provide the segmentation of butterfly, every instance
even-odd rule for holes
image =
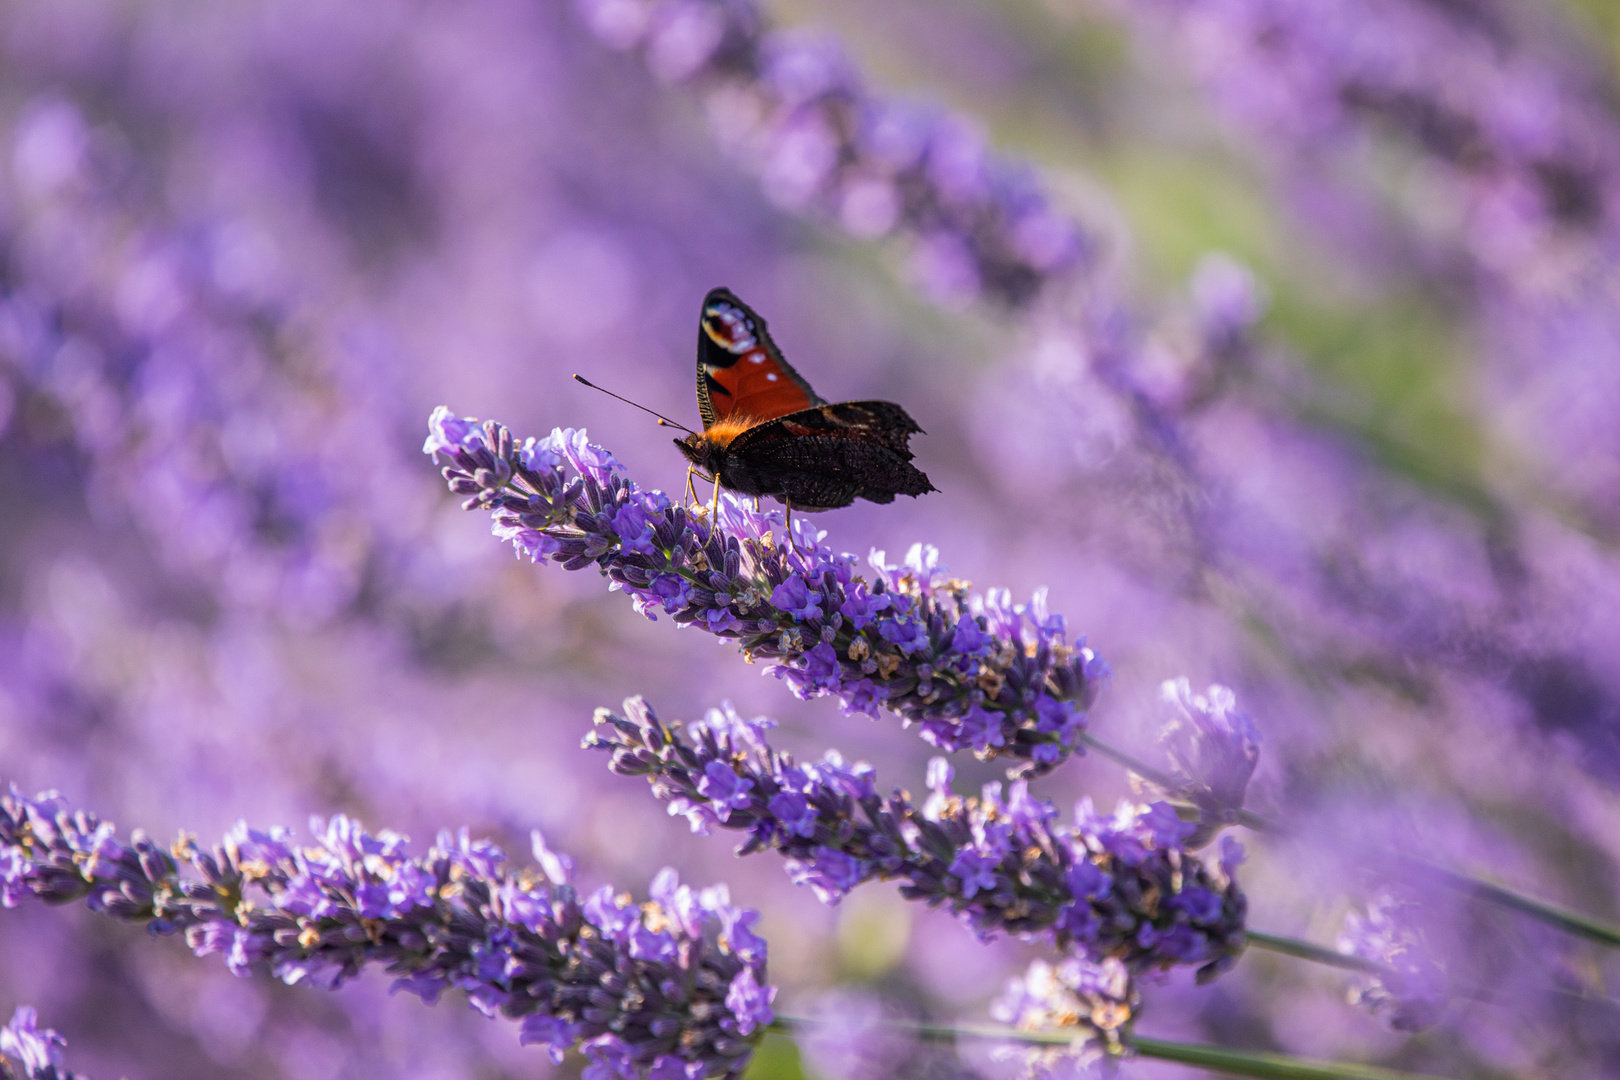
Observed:
[[[697,398],[704,429],[674,441],[689,461],[726,488],[741,495],[776,497],[791,509],[824,510],[848,506],[858,498],[889,504],[897,494],[916,496],[936,490],[924,473],[911,464],[910,436],[923,430],[897,403],[873,400],[826,403],[786,360],[770,336],[764,319],[725,287],[708,292],[701,308],[697,355]]]

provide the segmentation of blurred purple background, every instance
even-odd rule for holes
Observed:
[[[1598,916],[1619,917],[1620,506],[1620,121],[1615,114],[1616,16],[1529,0],[1164,0],[1134,5],[1068,0],[797,0],[768,6],[770,66],[752,83],[729,71],[712,26],[748,24],[740,4],[641,0],[190,4],[11,0],[0,11],[0,752],[4,778],[160,835],[345,813],[422,838],[463,823],[517,851],[532,826],[580,860],[583,880],[639,890],[664,863],[761,911],[782,1013],[984,1021],[985,1004],[1030,956],[872,886],[829,911],[766,858],[738,862],[724,837],[699,838],[579,744],[594,708],[640,692],[668,718],[693,718],[722,699],[779,717],[787,749],[870,759],[884,784],[920,790],[928,748],[898,726],[794,699],[709,637],[642,620],[594,576],[521,565],[449,496],[420,446],[431,407],[502,420],[521,436],[583,425],[645,484],[679,488],[686,470],[665,429],[567,379],[572,371],[694,423],[692,347],[700,298],[724,283],[764,314],[787,356],[824,397],[898,400],[928,431],[912,445],[940,494],[819,516],[832,544],[860,553],[932,542],[955,574],[1025,599],[1037,586],[1115,667],[1093,730],[1151,758],[1164,678],[1232,685],[1266,740],[1250,804],[1299,828],[1293,841],[1246,837],[1252,927],[1330,944],[1382,886],[1342,841],[1397,845]],[[361,1078],[547,1075],[545,1057],[453,1000],[430,1009],[374,976],[334,994],[231,977],[222,966],[83,910],[0,911],[0,1012],[27,1001],[69,1039],[68,1065],[93,1076]],[[1434,1031],[1406,1037],[1346,1003],[1344,973],[1254,952],[1212,987],[1149,986],[1142,1033],[1456,1073],[1489,1065],[1552,1077],[1620,1071],[1620,1013],[1603,998],[1613,959],[1439,891],[1423,898],[1428,941],[1459,986],[1491,988],[1495,1001],[1459,999]],[[971,1076],[993,1064],[913,1054],[884,1034],[857,1052],[767,1042],[758,1077]],[[1128,794],[1124,773],[1088,756],[1039,783],[1049,799]],[[839,133],[825,103],[921,139],[903,162],[870,125]],[[999,776],[995,766],[962,760],[960,790]]]

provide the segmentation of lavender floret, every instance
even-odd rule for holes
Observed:
[[[1173,713],[1160,738],[1171,764],[1171,785],[1164,790],[1173,799],[1191,804],[1199,810],[1198,830],[1188,840],[1189,847],[1201,847],[1226,826],[1237,822],[1260,752],[1260,734],[1252,718],[1237,708],[1234,693],[1224,686],[1212,685],[1202,694],[1194,694],[1187,679],[1183,678],[1163,682],[1160,695]]]
[[[74,1074],[63,1067],[62,1047],[66,1046],[66,1040],[52,1029],[39,1029],[37,1013],[33,1006],[19,1005],[8,1024],[0,1030],[0,1079],[9,1080],[84,1080],[83,1074]]]
[[[889,710],[918,725],[923,739],[942,750],[1016,759],[1016,776],[1040,776],[1080,749],[1077,741],[1109,666],[1080,640],[1070,644],[1065,618],[1048,610],[1043,589],[1027,604],[1014,604],[1006,589],[973,594],[968,583],[946,578],[934,548],[915,544],[901,566],[889,564],[880,550],[870,555],[871,579],[856,575],[856,556],[835,553],[803,518],[795,523],[793,545],[778,546],[782,514],[758,511],[725,494],[715,520],[628,479],[611,455],[571,428],[518,444],[505,426],[462,419],[440,406],[431,416],[425,451],[446,462],[443,472],[451,491],[467,496],[464,506],[492,511],[495,535],[512,542],[519,555],[576,570],[593,565],[649,619],[668,614],[678,623],[737,640],[747,660],[775,660],[772,673],[786,680],[801,699],[835,695],[847,713]]]
[[[1026,781],[987,784],[977,799],[951,791],[953,769],[940,757],[928,769],[929,799],[919,808],[903,790],[880,796],[871,766],[847,763],[833,751],[817,762],[801,764],[771,748],[764,735],[775,723],[767,718],[744,721],[727,707],[686,728],[663,724],[642,699],[628,699],[622,715],[599,709],[587,746],[610,751],[613,772],[648,778],[654,793],[701,834],[718,826],[747,834],[738,854],[774,849],[787,860],[788,873],[830,905],[867,880],[897,880],[903,897],[949,908],[986,939],[1007,932],[1099,961],[1118,956],[1132,973],[1193,965],[1205,981],[1231,966],[1244,946],[1245,898],[1230,874],[1236,859],[1212,867],[1186,851],[1183,841],[1191,830],[1167,804],[1122,804],[1112,816],[1098,815],[1088,798],[1077,804],[1072,824],[1059,824],[1056,807],[1031,795]],[[741,782],[722,789],[747,791],[746,803],[732,794],[722,801],[705,794],[717,771],[732,772]]]
[[[1369,902],[1366,915],[1348,914],[1338,945],[1341,952],[1383,965],[1384,973],[1370,974],[1350,992],[1350,1001],[1363,1007],[1399,1032],[1419,1032],[1436,1024],[1451,998],[1449,980],[1431,957],[1422,936],[1410,917],[1414,905],[1386,895]]]
[[[286,829],[254,830],[241,823],[209,852],[185,835],[166,851],[139,830],[120,842],[112,826],[48,793],[29,800],[14,788],[0,802],[0,882],[6,907],[31,894],[51,904],[85,900],[90,908],[165,935],[182,933],[195,954],[222,953],[231,970],[240,976],[269,972],[290,984],[305,981],[333,989],[373,964],[397,976],[394,986],[433,1004],[446,989],[463,989],[476,1010],[520,1020],[520,1041],[545,1047],[555,1062],[576,1045],[602,1076],[738,1077],[762,1028],[771,1021],[774,989],[765,983],[766,943],[749,929],[757,913],[734,908],[723,886],[694,892],[667,869],[654,879],[650,900],[638,906],[606,885],[583,899],[571,882],[571,864],[534,833],[535,856],[543,871],[507,869],[505,853],[491,843],[442,832],[424,856],[410,857],[404,836],[386,831],[372,835],[352,818],[312,819],[313,842],[296,842]]]
[[[1130,971],[1120,960],[1110,957],[1096,963],[1070,956],[1056,965],[1040,959],[1033,961],[1024,976],[1010,979],[1002,995],[991,1006],[991,1017],[1024,1032],[1074,1031],[1073,1041],[1061,1046],[1018,1045],[1001,1048],[996,1056],[1019,1062],[1022,1076],[1033,1080],[1082,1075],[1093,1069],[1112,1076],[1118,1061],[1129,1054],[1128,1038],[1140,1007],[1140,996]]]

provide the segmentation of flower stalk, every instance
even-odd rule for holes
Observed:
[[[1411,856],[1399,856],[1401,863],[1411,871],[1479,901],[1502,907],[1589,942],[1612,948],[1620,948],[1620,926],[1443,866],[1432,861]],[[1113,745],[1088,730],[1080,732],[1076,741],[1086,749],[1114,762],[1148,783],[1166,792],[1175,790],[1179,783],[1172,775]],[[1281,835],[1288,831],[1280,823],[1246,808],[1238,808],[1233,815],[1233,822],[1256,832]],[[1199,807],[1173,801],[1169,804],[1195,818],[1200,815]]]
[[[871,767],[828,753],[820,762],[800,764],[769,746],[764,735],[775,723],[765,717],[744,721],[728,710],[712,710],[703,721],[686,727],[661,722],[643,700],[630,699],[622,715],[601,709],[587,746],[608,751],[616,774],[647,777],[655,795],[704,834],[718,827],[747,834],[737,853],[774,850],[787,860],[788,873],[830,904],[867,880],[895,880],[905,898],[947,907],[986,939],[1002,932],[1046,940],[1057,949],[1101,962],[1117,959],[1132,973],[1194,965],[1202,982],[1232,966],[1243,947],[1246,900],[1232,876],[1241,846],[1226,844],[1220,861],[1208,864],[1185,850],[1183,843],[1191,829],[1166,804],[1122,805],[1112,817],[1098,814],[1088,798],[1077,803],[1072,823],[1060,824],[1055,806],[1031,796],[1026,782],[986,785],[978,799],[951,791],[952,769],[939,757],[928,765],[930,796],[920,807],[902,790],[879,796]]]
[[[1065,617],[1047,610],[1043,589],[1027,604],[1014,604],[1006,589],[973,594],[968,583],[947,578],[933,548],[915,544],[903,565],[890,565],[877,550],[869,556],[870,578],[857,573],[857,557],[835,552],[801,516],[791,545],[782,545],[783,516],[753,509],[729,494],[721,496],[714,519],[628,479],[612,455],[570,428],[519,443],[501,424],[459,418],[440,406],[431,417],[424,452],[438,456],[451,491],[468,497],[463,506],[492,512],[494,532],[526,557],[574,571],[593,566],[647,618],[669,615],[674,622],[736,641],[746,659],[775,661],[771,670],[804,699],[833,695],[847,713],[894,712],[941,751],[971,750],[984,759],[1010,757],[1016,777],[1042,776],[1077,750],[1090,707],[1108,678],[1109,666],[1079,639],[1070,642]]]
[[[372,966],[396,976],[394,986],[434,1003],[449,988],[465,991],[474,1009],[519,1020],[521,1042],[543,1046],[557,1063],[575,1047],[605,1076],[648,1074],[692,1080],[740,1076],[772,1012],[773,989],[765,983],[766,943],[750,929],[758,914],[731,906],[725,886],[693,891],[667,869],[654,878],[648,901],[638,906],[607,885],[584,897],[572,885],[572,863],[532,834],[539,870],[512,871],[497,846],[444,832],[422,857],[405,853],[406,837],[387,831],[372,835],[346,816],[312,820],[313,842],[298,844],[286,829],[254,830],[240,823],[209,851],[185,834],[166,850],[139,829],[121,841],[113,825],[48,793],[30,800],[14,789],[0,800],[0,906],[13,907],[29,896],[55,905],[82,900],[92,909],[160,935],[182,935],[197,956],[218,952],[239,977],[268,972],[285,981],[335,988]]]
[[[1436,1076],[1350,1062],[1333,1062],[1272,1053],[1233,1050],[1222,1047],[1132,1036],[1128,1046],[1136,1056],[1190,1065],[1226,1075],[1258,1078],[1262,1080],[1443,1080]],[[901,1027],[923,1040],[947,1043],[970,1040],[1009,1044],[1066,1045],[1073,1035],[1062,1032],[1025,1031],[994,1025],[953,1024],[949,1025],[889,1019],[883,1022]],[[780,1016],[770,1028],[790,1035],[815,1026],[816,1021]]]

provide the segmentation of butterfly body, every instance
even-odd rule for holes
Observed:
[[[675,442],[691,463],[718,479],[721,485],[742,495],[778,498],[799,509],[818,510],[849,506],[857,497],[888,504],[898,494],[916,496],[934,490],[926,475],[910,463],[909,437],[923,430],[898,404],[882,401],[824,402],[788,364],[768,334],[763,320],[725,288],[716,288],[705,297],[698,341],[697,394],[705,429]]]

